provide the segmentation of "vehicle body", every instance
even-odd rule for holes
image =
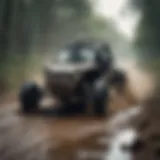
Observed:
[[[109,47],[107,44],[87,42],[76,42],[69,45],[58,53],[54,58],[55,63],[51,62],[46,63],[44,70],[45,86],[48,91],[54,96],[52,97],[59,99],[64,105],[64,112],[72,112],[85,113],[88,105],[92,104],[94,113],[99,114],[105,114],[106,105],[107,99],[109,95],[109,91],[110,85],[116,84],[117,82],[122,81],[124,82],[124,77],[121,73],[117,76],[119,72],[115,72],[113,65],[113,56]]]
[[[97,79],[105,75],[106,70],[110,68],[108,66],[104,66],[103,71],[98,65],[98,63],[96,63],[96,51],[95,46],[92,46],[88,44],[84,44],[80,46],[80,44],[74,44],[74,46],[70,46],[59,53],[57,62],[54,64],[48,65],[50,64],[46,64],[45,69],[45,79],[46,85],[51,92],[57,97],[61,99],[72,98],[77,95],[77,89],[82,85],[85,83],[92,83]],[[105,61],[111,61],[109,60],[105,59],[107,60]],[[105,60],[104,57],[103,60]]]

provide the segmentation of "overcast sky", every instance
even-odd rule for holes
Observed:
[[[107,18],[112,19],[115,23],[117,27],[118,30],[125,35],[128,39],[132,40],[134,37],[135,30],[138,22],[141,16],[140,16],[141,14],[137,12],[136,13],[131,10],[128,5],[128,0],[97,0],[99,1],[95,1],[96,6],[95,4],[94,7],[96,12],[106,17]]]

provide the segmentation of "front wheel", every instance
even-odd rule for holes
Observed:
[[[32,82],[28,82],[24,84],[21,89],[20,92],[19,96],[21,108],[22,112],[27,113],[38,109],[38,107],[40,100],[42,96],[42,92],[40,88],[38,87],[36,83]]]

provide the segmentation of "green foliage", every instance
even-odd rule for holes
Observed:
[[[139,48],[142,53],[142,57],[144,55],[148,57],[160,56],[160,18],[159,19],[160,11],[160,1],[158,0],[140,0],[138,4],[138,0],[137,1],[137,3],[134,2],[134,6],[135,6],[139,9],[141,9],[143,15],[136,34],[136,39],[135,44],[137,48]]]
[[[9,55],[5,57],[5,58],[0,64],[0,93],[2,93],[6,91],[13,90],[20,86],[23,81],[27,79],[27,78],[31,72],[35,73],[40,65],[41,64],[40,57],[36,55],[29,55],[31,56],[20,54],[9,54]]]
[[[159,19],[160,11],[160,1],[158,0],[132,0],[134,1],[133,6],[137,9],[141,10],[142,14],[142,18],[140,22],[139,26],[137,30],[135,42],[135,45],[138,50],[138,52],[142,66],[153,74],[156,78],[158,83],[157,84],[157,88],[160,88],[160,82],[159,84],[160,78],[160,71],[159,73],[160,67],[160,17]]]
[[[91,16],[89,20],[89,24],[88,22],[89,27],[87,28],[91,29],[91,32],[98,34],[100,34],[102,31],[104,34],[104,30],[105,32],[107,27],[108,29],[108,24],[106,20],[107,19],[102,18],[104,17],[96,16]]]

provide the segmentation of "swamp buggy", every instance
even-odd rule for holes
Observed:
[[[114,67],[114,59],[110,48],[108,44],[97,43],[87,42],[75,42],[68,45],[64,48],[58,53],[54,57],[54,62],[49,63],[45,64],[44,70],[45,88],[53,97],[59,99],[63,105],[59,111],[60,114],[83,114],[87,112],[87,108],[89,104],[92,104],[93,113],[98,116],[105,115],[107,109],[107,105],[109,94],[110,88],[113,86],[118,86],[121,88],[123,88],[126,82],[126,77],[124,72]],[[28,113],[39,108],[39,103],[43,95],[43,90],[34,82],[27,82],[21,88],[19,97],[22,111],[25,113]]]

